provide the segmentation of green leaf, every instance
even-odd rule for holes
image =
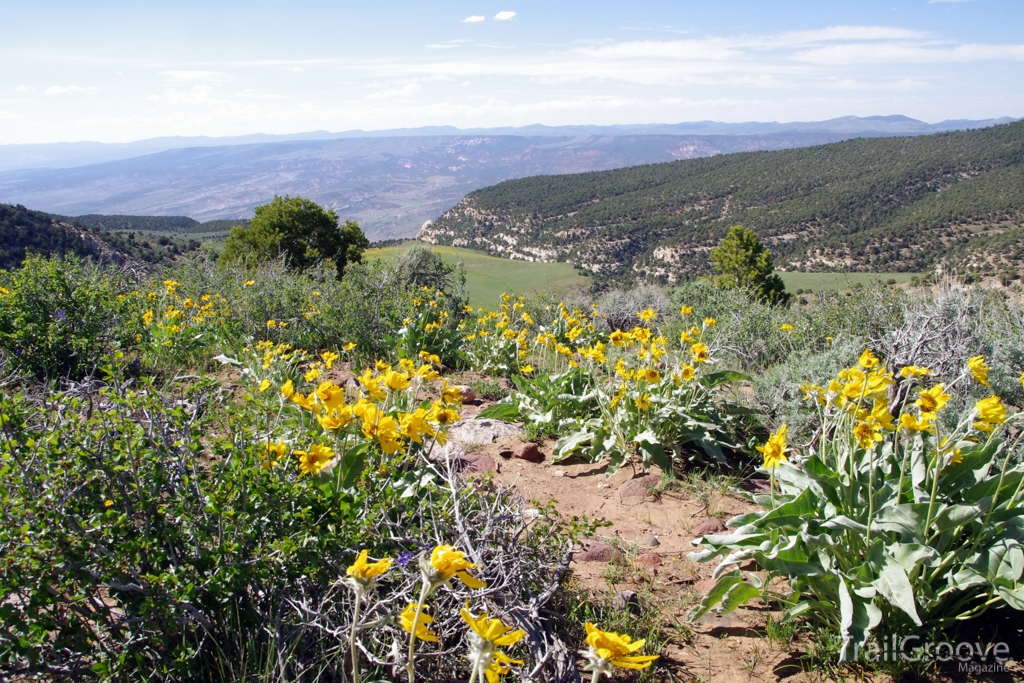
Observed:
[[[511,403],[499,402],[479,412],[477,418],[485,418],[505,420],[511,420],[519,416],[519,408]]]
[[[752,381],[751,377],[745,374],[731,370],[723,370],[708,374],[700,378],[700,383],[707,387],[715,387],[727,383],[741,381]]]
[[[563,437],[556,442],[554,449],[552,462],[560,462],[569,458],[584,445],[593,441],[595,434],[588,430],[580,430]]]
[[[727,592],[735,585],[741,583],[743,579],[742,574],[738,569],[736,571],[720,576],[713,587],[704,597],[699,605],[688,614],[688,620],[692,622],[698,619],[704,615],[713,607],[720,602]]]
[[[923,623],[917,613],[914,592],[906,571],[897,561],[886,554],[881,553],[882,560],[879,574],[872,584],[889,603],[905,612],[918,627]]]
[[[840,586],[839,590],[841,621],[840,635],[842,639],[842,648],[840,658],[841,663],[853,661],[859,648],[866,643],[871,631],[881,622],[882,612],[870,601],[851,591],[848,586],[844,577],[840,576]]]
[[[751,584],[745,582],[741,582],[733,585],[725,594],[722,599],[722,605],[720,609],[720,614],[726,614],[730,613],[740,606],[752,599],[760,596],[761,592],[758,588]]]

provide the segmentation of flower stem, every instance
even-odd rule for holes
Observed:
[[[593,676],[591,680],[591,683],[598,683],[600,676],[600,672],[596,670],[594,671],[593,672]]]
[[[352,677],[353,683],[360,683],[360,672],[358,654],[358,649],[356,645],[356,636],[358,628],[358,622],[360,614],[361,602],[362,595],[358,592],[355,593],[355,604],[353,612],[353,620],[349,638],[349,646],[351,655],[352,671]]]
[[[422,584],[416,611],[413,620],[411,629],[410,642],[408,652],[408,661],[406,666],[409,676],[409,683],[414,683],[415,679],[414,661],[415,655],[416,637],[416,633],[419,623],[419,618],[425,602],[428,596],[429,584],[424,580]]]

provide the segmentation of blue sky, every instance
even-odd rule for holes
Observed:
[[[479,126],[640,123],[693,121],[816,120],[846,115],[903,114],[928,121],[1024,115],[1024,2],[1013,0],[786,1],[586,1],[332,2],[308,0],[235,2],[178,0],[62,2],[0,0],[4,26],[0,50],[0,143],[92,140],[118,142],[167,135],[225,135],[446,125]]]

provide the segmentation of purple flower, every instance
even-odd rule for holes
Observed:
[[[55,312],[56,319],[62,322],[66,320],[66,315],[64,309],[57,309]]]
[[[404,568],[406,567],[413,556],[413,552],[403,552],[398,555],[396,559],[397,563]]]

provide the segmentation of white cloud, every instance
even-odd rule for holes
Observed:
[[[480,22],[485,21],[485,16],[481,15],[471,15],[462,20],[464,24],[465,23],[476,23]]]
[[[401,88],[393,88],[381,90],[366,96],[364,100],[392,99],[395,98],[406,98],[414,95],[421,90],[421,86],[417,83],[409,83]]]
[[[15,92],[21,93],[30,92],[33,90],[29,87],[24,85],[19,85],[15,88]]]
[[[227,74],[222,72],[198,70],[170,70],[160,72],[160,75],[165,77],[169,81],[174,83],[197,82],[224,83],[233,79]]]
[[[49,96],[61,95],[65,94],[86,93],[91,94],[97,92],[98,88],[94,86],[87,87],[79,86],[61,86],[53,85],[44,90],[42,94]]]
[[[11,112],[0,110],[0,120],[20,120],[25,118],[18,114]]]
[[[516,15],[516,12],[512,11],[501,11],[494,16],[494,19],[498,21],[504,21],[513,19]]]
[[[286,70],[287,71],[294,73],[301,73],[305,72],[305,69],[301,67],[287,67]]]

